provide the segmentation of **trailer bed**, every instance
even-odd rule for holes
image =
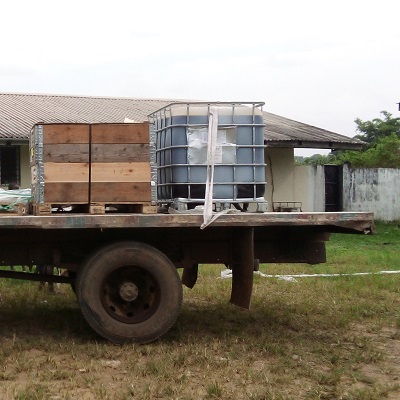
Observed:
[[[171,327],[178,316],[182,299],[182,283],[191,289],[196,283],[200,264],[223,264],[232,269],[232,284],[230,302],[243,308],[250,308],[254,272],[260,263],[322,263],[326,261],[325,243],[332,232],[355,233],[369,233],[373,231],[373,213],[340,212],[322,213],[247,213],[233,212],[221,215],[206,228],[200,229],[203,219],[202,214],[110,214],[98,215],[61,213],[44,216],[34,216],[0,215],[0,265],[44,265],[62,268],[68,271],[68,276],[50,276],[0,269],[0,278],[8,278],[59,282],[71,284],[76,291],[78,302],[85,318],[92,328],[102,336],[117,343],[132,341],[144,343],[157,339]],[[181,276],[177,274],[176,268],[183,268]]]
[[[199,228],[203,221],[202,215],[191,213],[161,214],[109,214],[97,215],[62,213],[58,213],[47,216],[20,215],[10,215],[4,214],[0,215],[0,229],[8,228],[67,229],[102,229],[125,228]],[[226,214],[220,215],[206,230],[212,227],[241,227],[245,226],[260,227],[277,226],[322,227],[328,232],[341,232],[368,233],[373,231],[373,213],[351,212],[281,212],[251,213],[233,212]]]

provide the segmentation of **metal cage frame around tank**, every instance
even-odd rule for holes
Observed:
[[[176,102],[163,107],[149,115],[151,129],[156,137],[169,129],[173,129],[179,127],[190,128],[203,128],[209,123],[210,107],[228,107],[233,111],[219,119],[218,128],[234,128],[237,135],[237,128],[245,127],[250,128],[252,137],[251,144],[235,144],[236,150],[243,148],[252,148],[252,162],[244,163],[220,164],[224,166],[231,167],[233,172],[233,180],[224,182],[214,182],[214,185],[233,185],[233,198],[213,198],[214,203],[254,203],[267,204],[263,196],[257,196],[257,185],[266,185],[264,153],[265,146],[262,132],[262,144],[256,144],[256,129],[264,128],[264,122],[258,124],[255,118],[262,117],[262,108],[265,102]],[[192,195],[193,186],[205,183],[192,182],[192,170],[200,166],[188,163],[187,156],[189,145],[186,141],[186,144],[176,145],[160,148],[156,145],[157,171],[157,182],[158,192],[164,194],[163,196],[158,195],[158,203],[203,203],[205,198]],[[160,165],[161,154],[169,151],[169,160],[172,160],[172,151],[180,148],[186,150],[186,164],[176,164],[172,163]],[[253,181],[236,181],[237,169],[244,166],[252,168]],[[187,182],[174,182],[173,171],[176,166],[187,168],[188,177]],[[172,193],[172,186],[188,185],[188,194],[184,197],[165,196],[166,193]],[[207,111],[207,121],[200,123],[196,122],[197,115],[192,115],[191,111],[195,107],[204,107]],[[186,108],[186,115],[180,115],[186,121],[177,124],[172,122],[174,108]],[[238,197],[238,189],[239,185],[253,185],[253,195],[248,197]],[[244,110],[244,106],[251,108],[251,122],[242,123],[238,120],[243,116],[234,111],[239,110]],[[256,181],[256,170],[263,167],[263,180]],[[256,162],[256,151],[262,147],[262,162]],[[164,182],[159,178],[163,173],[165,177]],[[166,177],[169,172],[170,176]]]

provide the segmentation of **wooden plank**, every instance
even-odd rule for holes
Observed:
[[[52,182],[89,182],[89,163],[61,163],[45,162],[44,165],[44,179],[45,183]]]
[[[122,144],[118,143],[116,144],[92,144],[91,151],[91,158],[92,162],[149,162],[149,144],[145,144],[141,143],[137,144],[127,143]]]
[[[222,215],[213,222],[208,229],[215,227],[248,227],[253,226],[262,228],[255,230],[255,235],[259,236],[259,232],[265,228],[265,232],[272,232],[271,227],[282,227],[295,226],[305,228],[304,232],[311,232],[315,233],[326,232],[362,233],[366,231],[374,230],[373,213],[359,212],[346,212],[280,213],[249,213],[238,212]],[[31,229],[61,229],[82,228],[86,229],[95,228],[125,228],[129,227],[142,228],[176,228],[191,227],[197,232],[203,220],[203,214],[197,214],[179,213],[177,214],[166,214],[144,215],[133,214],[129,216],[123,215],[103,215],[99,216],[81,215],[77,219],[75,215],[67,215],[63,214],[44,218],[40,218],[33,216],[25,216],[5,215],[0,217],[0,229],[29,227]]]
[[[150,182],[151,175],[150,164],[145,162],[139,162],[135,163],[130,162],[126,163],[91,163],[91,177],[92,182]]]
[[[90,198],[92,202],[116,203],[131,202],[147,202],[151,201],[151,187],[150,182],[133,182],[135,183],[127,182],[92,182],[91,187],[91,194]]]
[[[89,124],[43,124],[43,145],[49,144],[72,143],[89,143]]]
[[[46,162],[73,163],[84,163],[89,162],[89,143],[74,143],[72,144],[45,144],[43,151],[43,161]]]
[[[44,201],[50,203],[62,203],[66,204],[83,203],[89,203],[89,182],[46,182],[44,186]]]
[[[149,143],[149,123],[145,122],[141,123],[111,124],[93,124],[91,127],[91,142],[94,143]]]

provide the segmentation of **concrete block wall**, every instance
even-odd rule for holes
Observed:
[[[348,165],[344,165],[343,170],[343,209],[346,211],[357,211],[374,212],[375,219],[386,221],[400,221],[400,169],[382,168],[359,168],[351,169]]]

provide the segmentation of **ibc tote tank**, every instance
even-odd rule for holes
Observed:
[[[157,188],[158,203],[170,205],[177,209],[184,210],[205,202],[205,185],[207,178],[207,166],[210,161],[207,158],[210,109],[216,110],[218,121],[214,159],[213,202],[227,209],[233,203],[256,203],[258,211],[265,211],[266,202],[263,197],[265,189],[264,128],[262,109],[263,103],[173,103],[149,115],[152,130],[156,140]]]

